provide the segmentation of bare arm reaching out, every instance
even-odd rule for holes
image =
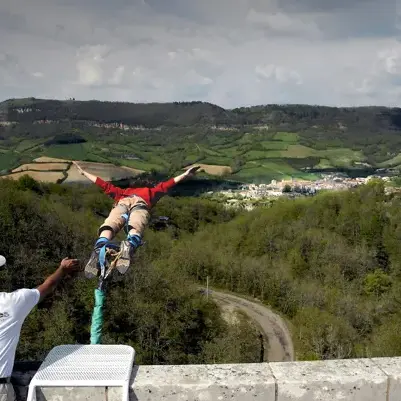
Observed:
[[[40,285],[37,288],[40,294],[40,302],[47,296],[54,291],[54,290],[60,282],[66,275],[78,272],[80,269],[80,265],[78,259],[72,259],[64,258],[61,262],[59,268],[52,274]]]
[[[185,171],[184,173],[178,176],[174,177],[174,183],[178,183],[188,178],[195,176],[197,171],[199,170],[200,166],[194,166]],[[91,181],[94,183],[96,183],[98,177],[83,170],[76,161],[71,162],[73,163],[81,174],[85,176]]]
[[[178,183],[188,178],[190,178],[196,175],[197,170],[199,170],[200,166],[195,166],[188,169],[182,174],[178,176],[174,177],[175,184],[176,183]]]
[[[80,173],[86,177],[91,181],[94,183],[96,183],[97,178],[98,177],[85,171],[80,167],[76,161],[71,162],[74,164]]]
[[[76,161],[73,161],[73,163],[77,168],[80,173],[85,176],[91,181],[101,188],[106,194],[110,196],[114,199],[117,195],[122,193],[122,189],[118,187],[115,186],[109,182],[104,181],[104,180],[99,177],[89,173],[85,171],[80,167]]]

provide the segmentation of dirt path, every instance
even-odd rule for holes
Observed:
[[[242,311],[258,324],[268,341],[268,345],[265,349],[265,355],[264,360],[272,362],[294,361],[294,352],[293,345],[290,333],[285,323],[281,317],[265,306],[259,303],[250,301],[237,296],[212,290],[209,295],[218,303],[228,304]]]

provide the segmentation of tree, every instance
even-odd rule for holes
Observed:
[[[389,290],[392,284],[392,279],[380,269],[376,269],[375,271],[366,275],[364,282],[364,290],[366,294],[371,295],[378,297],[383,294]]]

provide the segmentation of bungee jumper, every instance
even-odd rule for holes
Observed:
[[[150,219],[150,211],[155,205],[173,186],[186,179],[194,176],[200,167],[196,166],[189,168],[182,174],[163,182],[161,182],[154,187],[133,187],[124,189],[113,185],[94,175],[83,170],[75,160],[73,163],[77,168],[81,174],[97,185],[108,195],[115,201],[113,207],[108,216],[98,230],[98,237],[89,260],[85,267],[85,276],[88,278],[93,278],[98,276],[99,270],[98,264],[100,264],[100,276],[105,276],[106,272],[102,268],[102,263],[104,259],[107,246],[110,246],[109,254],[118,255],[115,265],[120,274],[125,274],[129,267],[131,258],[136,249],[142,244],[142,239],[143,233]],[[111,243],[112,240],[124,226],[127,236],[126,240],[122,241],[120,246]]]
[[[137,187],[122,189],[107,182],[98,177],[83,170],[75,160],[73,163],[81,174],[97,185],[115,201],[113,207],[108,216],[98,230],[98,237],[91,255],[85,267],[85,276],[90,279],[99,276],[98,286],[95,290],[95,303],[92,316],[90,344],[100,344],[103,324],[103,311],[107,284],[110,273],[116,268],[120,274],[125,274],[130,265],[132,255],[142,243],[143,233],[150,219],[150,210],[171,188],[180,182],[195,175],[200,166],[189,168],[182,174],[159,184],[154,187]],[[110,242],[124,226],[127,237],[120,245]]]

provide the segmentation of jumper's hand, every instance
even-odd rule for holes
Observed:
[[[194,166],[190,168],[184,173],[185,178],[186,177],[187,179],[187,177],[191,177],[195,176],[197,172],[200,168],[200,166]]]
[[[82,175],[84,175],[84,171],[83,170],[78,164],[76,161],[71,162],[73,163],[81,174]]]

